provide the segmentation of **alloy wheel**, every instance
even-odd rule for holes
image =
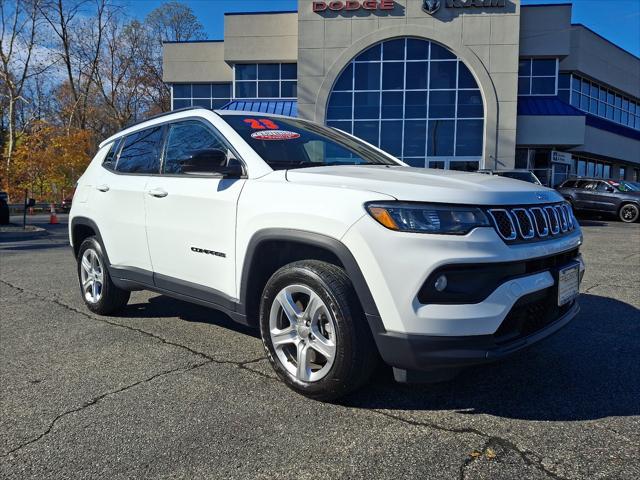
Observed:
[[[81,285],[84,296],[87,302],[94,304],[99,302],[102,297],[104,280],[104,274],[102,265],[99,257],[96,251],[92,248],[88,248],[84,252],[81,259],[80,272],[81,270]]]
[[[329,309],[323,301],[313,290],[303,285],[289,285],[281,290],[274,299],[270,312],[269,321],[269,328],[270,338],[278,360],[289,373],[300,381],[307,382],[315,382],[320,380],[328,374],[334,362],[336,354],[336,334],[335,321]]]

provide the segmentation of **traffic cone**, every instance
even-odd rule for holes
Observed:
[[[55,207],[53,203],[52,203],[50,207],[50,219],[49,224],[58,224],[58,219],[55,211]]]

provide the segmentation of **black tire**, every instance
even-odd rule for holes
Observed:
[[[380,360],[372,335],[352,284],[344,270],[332,264],[315,260],[305,260],[289,264],[276,271],[266,284],[261,300],[260,311],[260,331],[267,356],[279,378],[294,391],[313,399],[323,401],[335,400],[361,387],[367,382]],[[271,339],[269,323],[271,308],[279,292],[284,288],[292,285],[303,285],[317,294],[331,312],[335,326],[336,351],[333,363],[324,377],[316,381],[309,382],[301,381],[284,367],[276,353]]]
[[[125,307],[130,297],[131,292],[118,288],[112,281],[106,267],[107,263],[101,245],[94,236],[84,239],[79,249],[77,259],[77,271],[81,295],[86,306],[93,312],[100,315],[109,315],[118,311]],[[89,301],[82,285],[82,260],[85,254],[89,250],[95,253],[100,263],[102,274],[102,280],[101,293],[99,298],[96,302]]]
[[[633,223],[637,221],[640,216],[640,208],[636,205],[631,203],[627,203],[622,205],[618,213],[618,216],[621,221],[625,223]]]

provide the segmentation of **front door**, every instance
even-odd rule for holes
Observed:
[[[216,297],[235,297],[235,230],[237,202],[245,181],[244,179],[225,179],[211,175],[188,173],[183,161],[195,152],[211,149],[218,149],[231,152],[228,142],[209,124],[202,120],[191,119],[169,124],[161,175],[153,178],[147,183],[145,198],[147,235],[156,286],[192,296],[206,296],[216,303]]]

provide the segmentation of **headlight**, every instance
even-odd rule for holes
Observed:
[[[485,214],[481,209],[473,207],[439,205],[435,204],[406,203],[397,202],[389,202],[385,203],[371,203],[366,205],[367,211],[374,219],[387,228],[398,231],[423,233],[459,235],[465,235],[476,227],[489,227],[490,224]]]

